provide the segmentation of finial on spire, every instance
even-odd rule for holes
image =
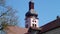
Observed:
[[[29,10],[34,9],[34,4],[33,0],[30,0],[29,5]]]
[[[33,2],[33,0],[29,0],[32,2]]]

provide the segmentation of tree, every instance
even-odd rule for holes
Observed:
[[[5,10],[0,11],[1,12],[2,12],[0,15],[0,30],[2,30],[6,28],[8,26],[13,26],[17,25],[18,19],[17,14],[17,10],[14,10],[12,7],[8,6],[5,5],[5,0],[0,0],[0,6],[6,8],[4,9],[8,9],[4,11]]]
[[[9,25],[16,25],[17,23],[17,21],[18,17],[17,19],[16,13],[17,11],[12,9],[11,7],[10,9],[9,9],[4,13],[2,13],[0,17],[0,21],[2,24],[5,23]]]
[[[0,0],[0,5],[4,6],[5,4],[5,0]]]

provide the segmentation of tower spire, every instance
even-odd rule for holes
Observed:
[[[34,9],[34,4],[33,0],[30,0],[29,5],[29,10]]]
[[[30,0],[29,3],[29,11],[24,15],[26,16],[25,21],[25,26],[26,28],[33,27],[39,27],[38,24],[38,15],[35,11],[34,8],[34,4],[33,0]]]

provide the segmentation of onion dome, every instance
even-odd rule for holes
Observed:
[[[29,3],[29,11],[24,15],[27,17],[33,16],[37,17],[39,15],[35,12],[37,11],[34,11],[34,2],[31,0]]]
[[[33,10],[35,9],[32,9],[28,11],[25,16],[30,17],[28,16],[33,16],[37,17],[39,15],[36,13],[37,12]]]

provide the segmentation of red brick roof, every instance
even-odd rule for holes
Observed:
[[[55,28],[60,27],[60,18],[58,19],[57,19],[53,21],[52,21],[45,25],[40,28],[42,28],[41,32],[45,32]]]
[[[6,29],[7,33],[8,34],[23,34],[27,33],[28,29],[26,28],[21,28],[17,26],[8,26],[7,31]]]
[[[27,34],[28,30],[28,28],[23,28],[16,26],[8,26],[7,31],[6,29],[7,33],[8,34]],[[48,23],[48,24],[45,25],[41,27],[40,26],[41,30],[42,33],[50,30],[55,28],[60,27],[60,18],[58,19],[57,19]],[[33,29],[34,29],[34,28],[33,27]],[[37,29],[38,29],[38,28],[37,27]]]

